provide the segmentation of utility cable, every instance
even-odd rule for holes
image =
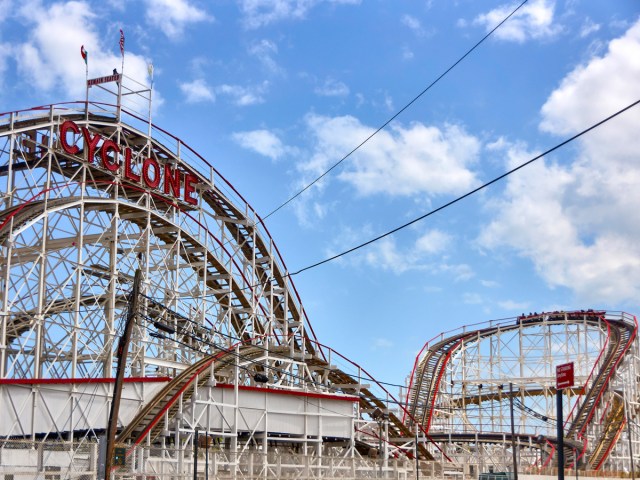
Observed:
[[[559,149],[564,146],[639,104],[640,100],[638,100],[591,126],[527,161],[495,178],[441,206],[410,221],[376,237],[349,249],[303,268],[289,274],[290,277],[332,261],[360,249],[395,233],[451,206],[499,181],[532,163]]]
[[[325,384],[264,362],[264,359],[256,360],[240,352],[236,352],[233,348],[214,343],[191,332],[174,330],[169,336],[155,332],[151,328],[152,323],[158,329],[158,320],[142,313],[137,313],[138,316],[148,321],[146,328],[152,337],[176,343],[201,354],[206,353],[197,346],[178,339],[177,334],[184,338],[188,338],[194,341],[225,353],[231,357],[244,362],[248,365],[256,365],[264,369],[269,370],[279,375],[304,382],[336,393],[346,393],[330,384]],[[436,409],[450,412],[459,411],[488,411],[493,410],[493,406],[469,405],[464,407],[440,406]],[[198,323],[170,309],[151,297],[140,294],[155,305],[164,309],[171,315],[198,326]],[[379,381],[371,377],[366,377],[343,371],[347,375],[358,381],[366,380],[374,382],[379,385],[388,385],[406,388],[402,385]],[[234,360],[219,359],[216,363],[226,366],[236,366],[250,374],[257,373],[244,365],[236,365]],[[404,409],[413,405],[410,401],[402,402],[392,398],[378,399],[384,403],[396,405]],[[236,341],[241,342],[240,338],[218,331],[217,334]],[[252,344],[250,346],[269,353],[269,349],[262,345]],[[280,354],[272,360],[280,358],[296,361],[296,359],[287,355]],[[362,399],[369,399],[361,396]],[[176,338],[172,338],[175,333]]]
[[[145,294],[140,295],[154,305],[166,311],[171,317],[176,318],[189,323],[196,327],[203,327],[200,323],[173,310],[163,304],[159,301]],[[372,381],[380,385],[402,388],[406,388],[406,385],[376,380],[370,376],[365,376],[349,372],[343,370],[343,372],[358,381]],[[188,336],[194,340],[200,341],[208,345],[221,350],[227,351],[227,353],[233,353],[216,344],[214,344],[201,337],[189,334]],[[242,342],[241,338],[216,330],[216,334],[226,338],[233,342]],[[270,352],[269,348],[262,345],[252,344],[252,346],[266,352]],[[207,317],[203,318],[213,327],[213,322]],[[145,318],[149,319],[152,323],[158,321],[145,315]],[[296,360],[292,357],[284,355],[282,357],[292,360]],[[187,335],[187,332],[181,332],[182,335]]]
[[[236,364],[233,358],[244,362],[249,365],[255,365],[283,376],[302,381],[308,384],[336,393],[345,393],[344,391],[331,385],[324,384],[315,380],[292,373],[275,366],[264,363],[264,360],[255,360],[242,353],[237,353],[232,348],[228,348],[208,341],[187,332],[180,332],[182,337],[187,337],[229,355],[232,359],[227,360],[223,359],[216,360],[218,365],[236,367],[250,374],[257,373],[244,365]],[[152,337],[176,343],[184,347],[201,354],[207,354],[196,346],[180,340],[176,338],[172,338],[162,334],[155,334],[150,327],[154,319],[145,315],[138,313],[138,316],[150,322],[146,327],[147,331],[154,334]],[[388,398],[384,399],[376,397],[383,403],[394,405],[404,408],[412,406],[411,402],[402,402],[392,398]],[[469,407],[438,407],[439,410],[456,411],[469,411]],[[473,410],[483,410],[488,411],[494,408],[489,406],[474,406]],[[360,395],[348,394],[368,401],[370,398],[363,396],[361,392]],[[285,359],[296,360],[291,357],[282,354],[281,358]],[[365,378],[365,380],[370,380],[379,383],[383,383],[371,378]],[[355,379],[360,378],[345,372],[343,372]],[[261,348],[257,345],[251,344],[251,346]],[[277,356],[272,358],[277,361]]]
[[[301,189],[287,200],[260,220],[262,222],[279,211],[327,175],[368,142],[372,138],[385,128],[420,98],[483,43],[499,28],[507,21],[521,8],[529,1],[524,0],[499,23],[475,44],[470,49],[448,68],[442,73],[417,95],[403,107],[372,133],[359,144],[335,163],[327,170]]]

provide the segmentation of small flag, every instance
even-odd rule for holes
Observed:
[[[150,78],[153,79],[154,68],[152,63],[148,63],[148,73]]]
[[[88,61],[88,53],[82,44],[80,51],[82,57],[86,65]]]
[[[120,39],[119,44],[122,57],[124,55],[125,37],[122,29],[120,29]]]

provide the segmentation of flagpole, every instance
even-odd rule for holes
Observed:
[[[124,33],[122,29],[120,29],[120,42],[119,42],[121,53],[121,59],[122,57],[121,66],[121,73],[123,76],[124,72],[124,50],[125,40]]]
[[[152,123],[152,107],[153,85],[153,64],[149,62],[148,67],[148,71],[150,78],[149,101],[148,116],[149,120],[148,131],[148,136],[151,137]]]
[[[85,49],[83,44],[80,50],[80,52],[85,64],[85,116],[88,121],[88,109],[89,95],[88,72],[88,53]]]
[[[85,88],[86,92],[85,99],[85,110],[87,121],[88,119],[88,109],[89,95],[88,74],[88,61],[85,61]]]
[[[122,84],[124,77],[124,48],[125,40],[124,33],[122,29],[120,29],[120,38],[119,43],[121,54],[121,60],[122,58],[121,65],[120,80],[118,83],[117,111],[117,118],[119,122],[121,117],[122,99]]]

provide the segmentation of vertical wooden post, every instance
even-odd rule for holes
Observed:
[[[142,275],[141,270],[137,269],[135,273],[133,288],[130,295],[128,311],[123,334],[119,340],[117,352],[118,360],[116,376],[112,397],[112,400],[107,431],[107,443],[104,476],[105,480],[110,480],[114,449],[115,437],[123,384],[129,345],[134,322],[138,309],[140,286]]]

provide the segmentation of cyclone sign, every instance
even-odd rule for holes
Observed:
[[[86,127],[81,127],[71,120],[66,120],[60,126],[60,143],[65,153],[76,156],[81,150],[75,139],[83,138],[86,154],[85,160],[89,163],[99,162],[103,168],[115,175],[133,183],[172,197],[183,200],[188,204],[197,205],[198,201],[196,196],[197,186],[200,182],[196,175],[184,171],[167,162],[162,165],[155,158],[149,157],[143,159],[141,163],[133,159],[133,153],[131,148],[120,145],[109,138],[105,138],[98,133],[93,133]]]

